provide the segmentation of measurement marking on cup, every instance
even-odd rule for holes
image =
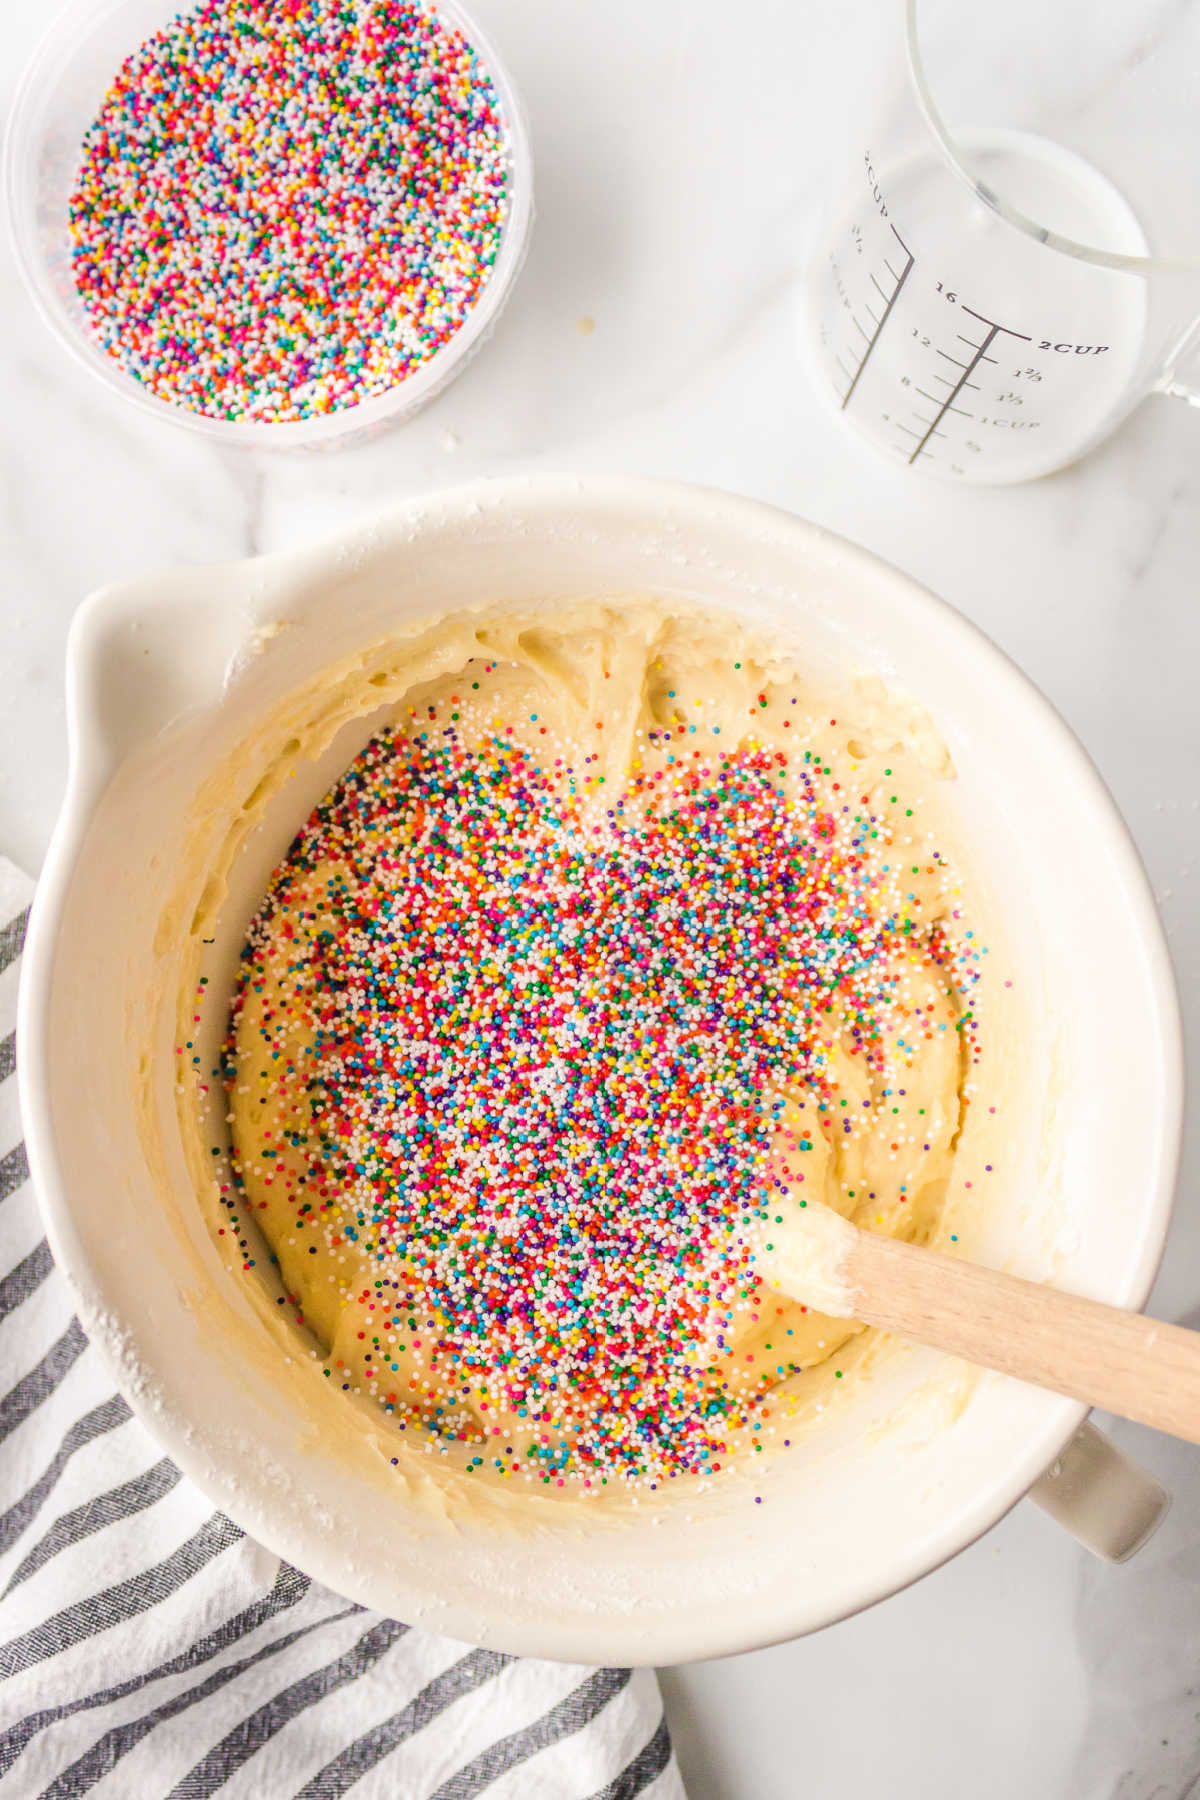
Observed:
[[[913,390],[937,406],[941,403],[939,398],[918,387]],[[970,419],[974,416],[963,409],[950,405],[950,410],[962,417]],[[972,387],[977,384],[964,384]]]
[[[969,376],[985,358],[987,349],[1001,331],[1001,327],[992,325],[982,344],[975,347],[975,354],[943,403],[927,431],[908,458],[909,465],[913,464],[922,453],[940,421],[951,408],[953,402],[965,385]]]
[[[888,226],[904,254],[905,264],[902,272],[898,277],[885,260],[884,265],[893,276],[895,285],[872,335],[868,339],[853,378],[841,402],[842,411],[848,406],[860,378],[880,337],[886,326],[890,315],[914,265],[914,257],[893,226]]]
[[[970,385],[969,377],[982,362],[995,363],[996,359],[986,354],[996,337],[1002,334],[1031,341],[1027,334],[1018,333],[984,318],[965,305],[961,308],[989,328],[981,344],[974,344],[960,334],[955,334],[975,352],[967,365],[956,364],[964,370],[943,402],[925,434],[907,460],[911,466],[925,450],[930,438],[945,435],[936,430],[948,411],[961,411],[952,405],[963,389]],[[953,363],[957,359],[946,357]]]
[[[929,378],[951,388],[954,384],[951,379],[939,374],[934,374]],[[967,381],[962,385],[974,391],[979,391],[979,384]]]
[[[911,335],[956,371],[955,378],[921,370],[925,380],[949,390],[943,397],[913,383],[910,374],[901,374],[902,383],[936,409],[929,419],[914,407],[908,409],[916,427],[891,419],[893,427],[916,441],[910,453],[900,448],[910,466],[924,454],[932,455],[932,440],[947,438],[942,426],[948,415],[966,421],[974,421],[978,415],[955,403],[967,393],[981,394],[981,385],[970,378],[985,365],[998,367],[998,358],[988,353],[1000,335],[1031,343],[1031,336],[1001,325],[959,302],[956,293],[945,296],[959,307],[959,315],[973,318],[985,329],[982,341],[960,331],[953,334],[970,355],[967,361],[930,342],[930,337],[942,334],[931,327],[922,339],[920,326]],[[894,284],[889,295],[876,270],[865,270],[870,284],[884,305],[880,316],[860,293],[856,304],[873,329],[868,333],[843,284],[835,257],[833,265],[838,290],[852,326],[863,339],[864,347],[858,357],[844,345],[845,358],[835,354],[834,361],[847,384],[840,403],[843,412],[850,405],[869,360],[889,324],[889,320],[917,260],[892,223],[887,226],[904,259],[899,269],[885,255],[878,262]],[[861,230],[854,231],[859,252],[863,247]]]
[[[983,315],[979,314],[963,303],[960,309],[992,329],[1028,342],[1033,341],[1029,335],[1017,332],[1011,328],[1000,326]]]

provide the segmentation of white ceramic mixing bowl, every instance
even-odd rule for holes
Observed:
[[[927,707],[951,747],[975,864],[1009,927],[1007,953],[1026,1000],[1019,1110],[971,1249],[986,1260],[1125,1306],[1144,1302],[1162,1249],[1176,1165],[1182,1096],[1178,1019],[1170,967],[1144,873],[1113,805],[1078,744],[1036,690],[963,618],[872,556],[801,520],[738,498],[662,483],[554,479],[489,484],[415,501],[314,550],[147,577],[97,594],[80,609],[70,644],[71,782],[30,927],[20,1029],[28,1146],[55,1256],[71,1283],[82,1322],[136,1410],[187,1474],[257,1539],[341,1592],[408,1621],[499,1649],[601,1663],[671,1662],[754,1647],[822,1626],[897,1589],[968,1544],[1031,1487],[1079,1427],[1081,1406],[999,1377],[981,1376],[962,1405],[948,1403],[947,1364],[926,1352],[900,1351],[793,1449],[705,1494],[645,1495],[639,1508],[577,1515],[547,1500],[487,1502],[470,1518],[443,1506],[436,1457],[427,1483],[396,1480],[383,1427],[370,1425],[272,1330],[246,1279],[223,1263],[204,1222],[181,1146],[172,1067],[180,952],[194,927],[229,970],[250,908],[305,812],[366,735],[314,682],[323,670],[351,669],[427,615],[468,606],[644,592],[727,608],[794,641],[815,663],[876,671]],[[226,898],[208,884],[212,847],[243,823],[248,831]],[[318,765],[300,759],[290,782],[274,779],[322,717],[332,742]]]

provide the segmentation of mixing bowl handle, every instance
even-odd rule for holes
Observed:
[[[271,589],[269,561],[161,571],[110,586],[91,594],[76,611],[69,634],[67,662],[67,714],[71,751],[73,809],[88,815],[119,765],[185,714],[219,703],[232,671],[254,650],[258,611]]]
[[[1086,1420],[1052,1465],[1031,1488],[1029,1496],[1089,1550],[1108,1561],[1123,1563],[1135,1555],[1149,1540],[1169,1510],[1171,1495],[1161,1482],[1115,1446],[1098,1428]]]

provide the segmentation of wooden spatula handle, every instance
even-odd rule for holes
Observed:
[[[868,1232],[858,1232],[846,1266],[847,1283],[856,1290],[856,1316],[865,1322],[1200,1444],[1200,1334]]]

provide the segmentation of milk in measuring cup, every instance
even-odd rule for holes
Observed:
[[[1144,353],[1146,289],[1140,276],[1080,257],[1077,246],[1094,246],[1119,255],[1145,255],[1145,238],[1125,199],[1089,163],[1047,140],[1021,132],[964,132],[958,145],[976,186],[932,151],[880,170],[867,150],[815,261],[810,301],[816,312],[822,371],[844,416],[897,461],[957,480],[1012,481],[1043,474],[1075,458],[1110,429]],[[1074,242],[1075,256],[1055,248],[1056,237]]]

